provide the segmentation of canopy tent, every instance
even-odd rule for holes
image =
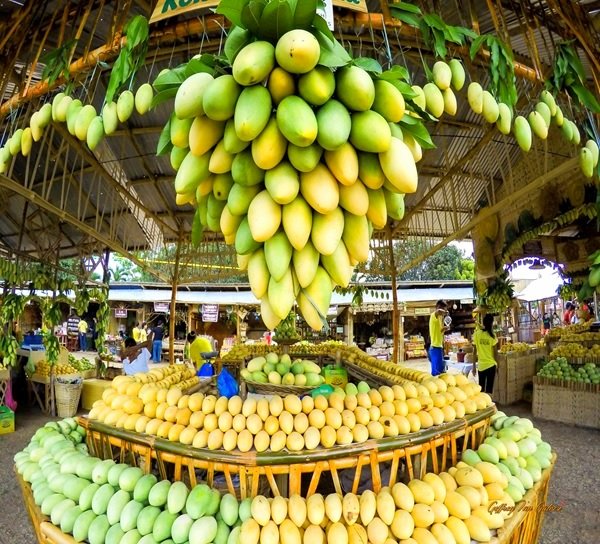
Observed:
[[[557,273],[542,276],[532,282],[519,293],[516,296],[517,299],[529,302],[553,298],[557,296],[557,289],[565,282]]]

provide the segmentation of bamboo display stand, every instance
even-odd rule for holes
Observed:
[[[260,494],[284,495],[299,494],[306,496],[314,494],[323,476],[330,476],[335,492],[357,492],[362,477],[370,469],[370,488],[377,493],[383,486],[391,486],[398,481],[421,477],[428,471],[441,472],[458,462],[460,453],[468,448],[476,448],[485,438],[495,407],[491,407],[460,419],[404,436],[367,441],[363,443],[309,451],[265,453],[199,449],[155,437],[119,429],[82,418],[79,423],[88,430],[87,441],[91,454],[103,459],[110,458],[140,466],[146,472],[156,470],[161,478],[184,481],[193,486],[198,482],[197,470],[209,486],[219,487],[241,498],[251,497]],[[353,472],[351,488],[343,488],[340,472],[346,470]]]
[[[498,531],[491,541],[492,544],[536,544],[539,538],[544,517],[550,478],[556,461],[556,455],[554,455],[552,463],[549,468],[543,471],[541,480],[534,485],[525,495],[522,502],[518,503],[517,508],[514,513]],[[72,536],[64,533],[57,527],[50,523],[47,517],[42,514],[39,507],[34,503],[31,487],[28,483],[24,482],[21,476],[16,472],[16,477],[22,490],[23,498],[39,544],[77,544]]]

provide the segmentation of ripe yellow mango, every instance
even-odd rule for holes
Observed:
[[[358,178],[353,184],[348,186],[344,185],[340,185],[339,190],[339,206],[342,208],[355,215],[366,215],[369,208],[369,196],[367,189]]]
[[[339,194],[338,183],[336,179],[326,166],[322,164],[318,164],[312,172],[301,173],[300,180],[300,192],[308,204],[316,211],[323,214],[328,213],[336,209],[339,203]]]
[[[190,150],[192,154],[199,156],[203,155],[218,143],[221,139],[224,133],[225,123],[221,121],[216,121],[204,116],[199,116],[194,119],[190,128],[188,137]]]
[[[252,293],[260,300],[267,292],[269,284],[270,276],[266,262],[263,248],[259,248],[249,256],[247,269],[248,277]]]
[[[252,156],[255,163],[258,167],[265,170],[269,170],[276,167],[286,155],[287,145],[287,141],[279,129],[275,116],[273,115],[265,128],[256,139],[252,141],[251,148]]]
[[[372,79],[368,72],[359,67],[351,65],[343,68],[336,71],[336,95],[347,108],[356,111],[367,111],[372,107],[375,97],[375,87]]]
[[[248,211],[248,220],[253,239],[258,242],[264,242],[273,236],[277,231],[281,223],[281,206],[274,201],[267,190],[263,190],[255,196],[250,204]]]
[[[418,181],[418,175],[414,159],[410,150],[404,142],[396,138],[392,138],[389,150],[379,154],[379,158],[380,164],[385,175],[392,185],[397,188],[399,192],[406,194],[416,192]]]
[[[358,157],[354,146],[348,142],[333,150],[327,150],[324,154],[325,161],[329,169],[341,185],[350,186],[354,184],[358,178],[359,165],[358,161]]]
[[[203,103],[203,96],[210,84],[214,79],[211,74],[204,72],[200,72],[189,77],[181,84],[176,93],[174,104],[174,112],[177,118],[182,119],[190,119],[204,114]]]
[[[322,255],[330,255],[334,253],[341,239],[344,228],[344,212],[338,207],[326,214],[314,213],[313,216],[311,236],[311,241],[318,252]]]
[[[403,95],[397,87],[388,81],[382,80],[378,80],[374,82],[375,94],[372,110],[383,116],[388,122],[397,123],[401,120],[405,112],[405,101]]]
[[[311,284],[315,277],[319,263],[319,254],[309,239],[301,250],[293,250],[293,255],[292,257],[295,274],[301,287],[306,288]]]
[[[274,105],[278,105],[284,97],[296,94],[296,86],[294,78],[291,74],[280,67],[275,67],[271,73],[268,80],[267,87],[272,97]]]
[[[324,66],[317,66],[310,71],[302,75],[298,80],[298,90],[301,97],[307,102],[315,106],[319,106],[325,104],[332,96],[335,90],[335,78],[333,72],[328,68]]]
[[[283,206],[282,215],[282,225],[290,243],[295,250],[302,250],[309,240],[312,228],[312,210],[302,196],[297,196],[292,200]]]
[[[320,47],[319,43],[312,33],[298,28],[285,33],[278,41],[275,48],[275,57],[279,66],[290,73],[297,74],[304,74],[312,70],[316,66],[320,56]]]
[[[357,216],[344,211],[344,230],[342,236],[344,242],[351,258],[358,262],[366,262],[369,254],[369,244],[370,240],[369,223],[366,216]]]

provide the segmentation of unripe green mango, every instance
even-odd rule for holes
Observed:
[[[332,99],[319,108],[316,114],[316,118],[318,127],[317,140],[318,144],[325,150],[333,150],[339,147],[347,141],[350,135],[351,127],[351,118],[350,114],[344,105],[339,101]]]
[[[397,123],[401,120],[405,112],[405,102],[404,97],[398,88],[390,82],[383,80],[378,80],[374,82],[375,92],[375,98],[371,109],[383,116],[388,122]]]
[[[188,119],[205,114],[203,107],[203,96],[207,89],[214,79],[211,74],[204,72],[200,72],[188,77],[179,87],[176,94],[174,104],[174,112],[178,119]]]
[[[153,88],[149,83],[145,83],[138,88],[135,95],[135,108],[138,114],[142,115],[149,111],[150,107],[151,107],[154,94]]]
[[[474,113],[481,114],[483,110],[483,90],[480,84],[476,82],[471,82],[468,87],[467,94],[468,102],[470,106]]]
[[[499,109],[498,104],[492,94],[487,91],[483,91],[482,100],[482,113],[485,120],[489,123],[495,123],[498,119],[499,113]]]
[[[235,249],[238,254],[243,255],[251,254],[252,253],[261,247],[261,243],[255,241],[252,237],[247,217],[244,217],[239,226],[235,238]]]
[[[423,88],[425,96],[426,102],[426,108],[434,117],[439,118],[443,114],[444,110],[444,101],[443,96],[439,88],[433,83],[427,83]]]
[[[117,108],[117,104],[114,102],[109,102],[104,105],[102,112],[102,116],[105,134],[110,135],[116,131],[118,125]]]
[[[75,135],[79,140],[84,141],[87,139],[87,134],[89,126],[92,121],[97,115],[96,111],[93,105],[87,104],[79,110],[77,117],[75,121]]]
[[[232,67],[233,77],[238,84],[245,86],[250,86],[259,83],[265,79],[273,69],[275,65],[275,49],[273,45],[266,41],[256,41],[247,45],[241,49],[235,58]]]
[[[539,138],[543,140],[547,139],[548,133],[548,126],[545,121],[544,117],[537,111],[533,111],[529,113],[528,120],[534,134]]]
[[[52,118],[52,105],[49,103],[47,103],[42,106],[38,112],[38,126],[42,129],[46,127],[51,122]]]
[[[130,118],[134,110],[134,106],[135,98],[133,94],[130,90],[125,90],[119,97],[117,101],[117,116],[120,122],[124,123]]]
[[[209,83],[203,94],[202,101],[203,109],[208,118],[218,121],[226,121],[230,119],[234,116],[236,103],[243,88],[237,83],[232,75],[226,74],[218,77]]]
[[[596,141],[591,139],[586,142],[585,147],[589,149],[592,153],[593,159],[593,165],[595,168],[598,164],[599,158],[599,147]]]
[[[579,152],[579,157],[580,167],[583,174],[586,178],[592,178],[594,171],[594,158],[591,150],[586,147],[582,147]]]
[[[557,112],[557,105],[554,96],[547,90],[543,90],[539,98],[549,107],[550,111],[552,117],[556,116]]]
[[[177,171],[185,157],[189,153],[189,148],[182,148],[175,146],[173,146],[170,153],[170,163],[173,169]]]
[[[323,152],[323,148],[315,142],[309,146],[305,147],[296,146],[290,143],[288,144],[287,153],[288,158],[293,167],[300,172],[311,172],[318,164]]]
[[[299,77],[298,82],[298,92],[303,99],[310,104],[315,106],[319,106],[327,103],[329,99],[333,96],[335,89],[335,77],[331,69],[324,66],[316,66],[315,68]]]
[[[51,107],[52,119],[54,121],[59,121],[58,116],[58,106],[62,100],[66,95],[62,92],[60,92],[53,98]]]
[[[544,102],[538,102],[536,105],[536,111],[541,114],[547,126],[549,127],[552,119],[552,116],[550,107]]]
[[[66,115],[66,120],[68,132],[75,137],[75,128],[77,117],[79,113],[83,107],[83,105],[80,99],[73,99],[69,104]]]
[[[503,103],[499,103],[498,106],[499,114],[498,119],[496,123],[497,128],[502,134],[506,135],[510,134],[512,122],[512,112],[510,108],[507,104]]]
[[[94,150],[104,137],[104,129],[103,120],[101,116],[95,116],[90,123],[87,132],[86,139],[88,147],[92,150]]]
[[[261,133],[268,123],[271,116],[272,104],[271,96],[266,88],[259,85],[243,88],[236,104],[234,115],[235,132],[240,140],[248,142],[252,141]]]
[[[523,151],[528,152],[531,148],[532,140],[532,136],[531,127],[526,118],[522,116],[517,116],[514,123],[513,130],[516,139],[518,144]]]
[[[364,111],[368,110],[372,107],[375,96],[375,87],[372,79],[368,72],[357,66],[348,66],[336,71],[336,95],[345,106],[351,110],[356,111]]]
[[[318,132],[318,125],[316,117],[312,109],[301,97],[291,95],[283,99],[278,106],[276,115],[278,127],[287,140],[291,143],[300,147],[306,147],[312,144],[316,140]]]
[[[455,91],[460,91],[464,85],[465,79],[465,71],[463,66],[461,62],[457,59],[453,59],[449,61],[449,66],[452,73],[452,77],[451,84]]]
[[[387,122],[383,116],[373,110],[369,110],[364,112],[353,113],[351,121],[350,141],[357,150],[375,153],[383,153],[389,149],[391,142],[391,130]],[[439,91],[436,86],[436,90]]]
[[[433,81],[438,88],[443,91],[449,88],[451,84],[452,78],[452,71],[449,65],[442,61],[437,61],[434,65],[432,70],[433,76]]]

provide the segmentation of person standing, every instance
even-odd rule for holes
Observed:
[[[473,339],[477,357],[477,363],[473,362],[473,375],[479,374],[478,378],[479,384],[483,392],[492,395],[493,390],[497,364],[495,354],[498,341],[493,332],[493,316],[490,314],[486,314],[483,319],[483,329],[477,329],[474,334]]]
[[[571,321],[574,314],[574,307],[571,301],[567,302],[565,306],[565,310],[563,314],[563,325],[567,325],[571,324]]]
[[[197,334],[193,331],[188,334],[187,338],[189,345],[189,356],[197,371],[200,369],[203,363],[202,353],[210,353],[214,351],[213,345],[208,338],[195,335]]]
[[[152,358],[153,362],[157,363],[161,361],[162,351],[162,343],[164,335],[164,329],[162,321],[159,321],[157,325],[151,331],[153,335],[152,352]]]
[[[442,299],[436,302],[436,310],[430,315],[429,326],[430,339],[429,358],[431,365],[431,375],[436,376],[444,372],[445,366],[443,356],[443,349],[444,333],[447,329],[443,324],[443,318],[447,312],[447,305]]]
[[[140,341],[140,334],[141,332],[140,327],[140,323],[138,322],[137,321],[132,330],[132,337],[136,344],[141,342]]]
[[[141,326],[139,330],[139,339],[138,343],[143,343],[147,342],[148,338],[147,326],[146,322],[142,322]]]
[[[80,351],[87,351],[87,337],[88,325],[86,319],[80,319],[78,324],[79,344]]]

